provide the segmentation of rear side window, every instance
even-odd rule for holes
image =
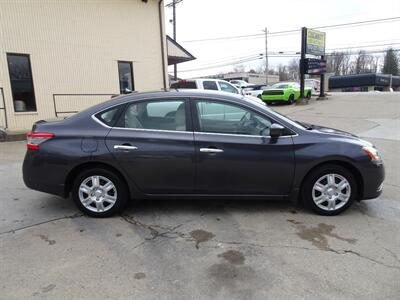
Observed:
[[[184,80],[171,84],[171,88],[178,89],[197,89],[196,82],[192,81],[189,81]]]
[[[120,108],[120,106],[114,108],[98,113],[96,116],[96,118],[100,120],[103,123],[111,127],[114,125],[117,120],[118,114],[118,112]]]
[[[146,101],[130,104],[127,108],[123,117],[122,123],[124,128],[141,129],[167,130],[178,131],[186,131],[186,119],[185,100],[163,100],[157,101],[151,100],[153,101]]]
[[[215,81],[204,81],[203,84],[203,88],[206,90],[218,90],[218,89],[217,85]]]

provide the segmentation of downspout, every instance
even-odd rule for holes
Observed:
[[[162,64],[163,82],[164,88],[165,90],[168,88],[167,85],[166,77],[165,58],[165,38],[163,32],[163,22],[162,13],[164,8],[163,4],[163,0],[160,0],[159,3],[159,20],[160,30],[161,50]]]

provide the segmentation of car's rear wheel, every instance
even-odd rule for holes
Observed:
[[[357,192],[357,185],[353,174],[347,169],[341,166],[332,164],[327,164],[311,172],[307,177],[302,188],[302,194],[303,200],[307,206],[319,214],[329,216],[339,214],[349,208],[356,198]]]
[[[294,100],[294,96],[295,95],[291,94],[288,99],[288,102],[286,102],[290,105],[293,104]]]
[[[125,182],[116,174],[109,170],[101,168],[91,168],[80,173],[75,180],[72,189],[72,197],[75,203],[81,211],[90,216],[95,217],[108,217],[122,210],[127,202],[128,192]]]

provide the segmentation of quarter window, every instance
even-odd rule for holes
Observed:
[[[14,104],[14,108],[15,112],[36,111],[36,103],[31,70],[30,58],[29,55],[17,54],[7,54],[7,58],[12,92]]]
[[[198,101],[196,104],[198,114],[199,126],[201,132],[248,135],[263,136],[270,136],[270,129],[272,121],[268,118],[252,111],[235,105],[223,103],[215,101]]]
[[[117,113],[120,108],[119,106],[108,110],[97,114],[96,117],[105,124],[112,127],[117,120],[115,119],[118,118],[118,114]]]
[[[148,101],[130,104],[125,112],[123,123],[125,128],[165,130],[184,131],[186,130],[186,119],[185,102],[181,100],[173,100],[169,101]]]
[[[131,92],[134,91],[133,70],[132,66],[132,62],[127,62],[119,61],[118,64],[119,79],[120,89],[120,94],[126,94]]]

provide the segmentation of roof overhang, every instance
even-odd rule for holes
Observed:
[[[184,62],[190,61],[196,59],[192,54],[185,49],[179,44],[177,42],[167,35],[167,47],[168,61],[168,65],[178,64]]]

